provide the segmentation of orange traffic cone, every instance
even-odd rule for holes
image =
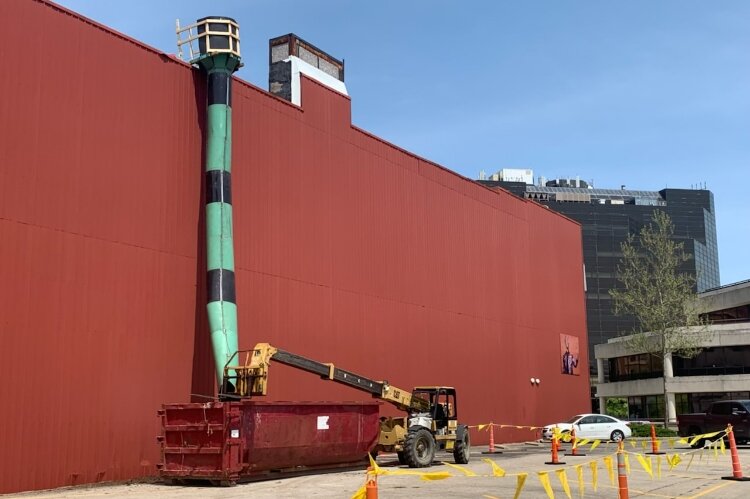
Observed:
[[[586,456],[586,454],[580,453],[578,451],[577,444],[577,440],[578,440],[576,436],[575,429],[571,429],[571,438],[572,448],[570,453],[566,453],[565,456]]]
[[[545,462],[545,464],[550,465],[561,465],[566,463],[558,460],[558,451],[560,444],[557,436],[553,436],[552,440],[551,453],[551,461]]]
[[[750,478],[743,476],[740,462],[732,427],[732,425],[728,425],[727,430],[727,434],[729,441],[733,472],[732,476],[723,477],[721,479],[739,481],[748,481]]]
[[[618,480],[618,495],[619,499],[629,499],[629,492],[624,454],[624,444],[621,440],[618,445],[617,458]]]
[[[378,499],[378,495],[377,474],[373,473],[371,466],[367,472],[367,480],[365,488],[366,494],[366,499]]]
[[[651,439],[652,451],[644,454],[656,455],[665,454],[665,452],[659,451],[659,443],[656,438],[655,426],[651,423],[650,435]]]
[[[489,430],[490,434],[489,441],[488,451],[484,452],[481,453],[483,454],[499,454],[503,453],[500,451],[496,451],[495,449],[494,432],[494,423],[491,422],[489,425]]]

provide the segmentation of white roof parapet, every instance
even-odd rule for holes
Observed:
[[[284,62],[291,62],[291,85],[292,103],[301,107],[301,75],[303,74],[336,91],[347,96],[349,95],[344,82],[339,80],[299,58],[295,56],[289,56]]]

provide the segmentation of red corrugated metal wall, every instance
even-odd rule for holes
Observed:
[[[156,410],[162,402],[188,401],[191,393],[214,392],[205,313],[201,180],[203,81],[187,66],[49,4],[30,0],[0,1],[0,19],[14,19],[0,30],[0,55],[6,69],[0,74],[0,395],[6,406],[0,438],[0,493],[152,474],[158,455]],[[449,384],[459,388],[459,413],[467,423],[543,424],[586,409],[589,401],[580,226],[539,206],[482,187],[351,126],[349,99],[303,78],[301,110],[241,81],[234,86],[234,205],[240,344],[247,349],[260,340],[408,388],[417,384]],[[277,365],[271,372],[271,400],[361,400],[359,393]],[[560,375],[560,333],[579,335],[582,376]],[[502,438],[528,438],[527,432],[503,433]],[[542,379],[539,388],[528,383],[531,376]]]

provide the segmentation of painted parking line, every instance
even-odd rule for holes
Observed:
[[[729,485],[735,484],[738,482],[728,481],[724,481],[724,482],[692,496],[685,499],[693,499],[704,496],[715,491],[723,488]]]
[[[648,497],[656,497],[664,499],[687,499],[687,496],[679,496],[669,495],[643,491],[628,487],[628,490],[631,495],[643,496]],[[599,488],[600,487],[619,490],[619,487],[603,484],[599,484]]]

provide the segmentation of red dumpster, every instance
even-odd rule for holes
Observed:
[[[197,479],[228,485],[244,479],[284,472],[298,472],[308,470],[354,466],[366,463],[368,453],[377,443],[379,431],[379,402],[273,402],[239,401],[177,404],[165,404],[158,413],[161,419],[162,432],[158,439],[161,446],[162,462],[158,465],[160,476],[166,480]]]

